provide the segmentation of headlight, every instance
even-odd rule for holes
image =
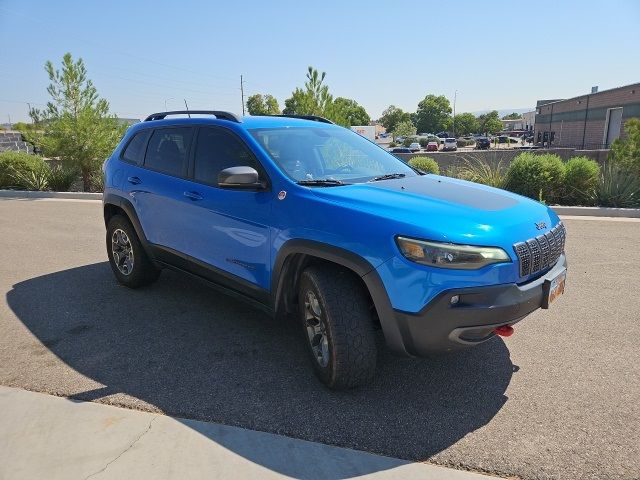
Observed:
[[[510,256],[502,249],[495,247],[485,247],[418,240],[399,236],[396,240],[402,254],[409,260],[425,265],[444,268],[473,270],[495,263],[511,262]]]

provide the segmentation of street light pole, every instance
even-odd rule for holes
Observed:
[[[453,113],[453,138],[455,138],[455,123],[456,107],[457,93],[457,89],[454,93]]]

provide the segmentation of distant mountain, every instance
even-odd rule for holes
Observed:
[[[498,113],[500,118],[514,112],[517,113],[523,113],[535,110],[535,107],[531,107],[529,108],[524,108],[502,109],[498,109]],[[481,110],[483,111],[478,111],[470,112],[473,114],[477,116],[490,112],[492,110]]]

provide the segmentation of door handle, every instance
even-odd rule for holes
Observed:
[[[142,183],[141,179],[139,177],[135,176],[131,176],[127,178],[128,182],[135,185]]]
[[[198,200],[202,200],[203,198],[201,194],[197,192],[191,191],[186,191],[183,193],[185,197],[190,198],[190,199],[195,201]]]

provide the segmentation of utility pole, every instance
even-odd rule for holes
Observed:
[[[244,92],[243,89],[243,75],[240,75],[240,88],[241,92],[242,110],[242,114],[244,117],[245,113]]]
[[[456,107],[457,93],[457,89],[454,93],[453,113],[453,138],[455,138],[455,123]]]

